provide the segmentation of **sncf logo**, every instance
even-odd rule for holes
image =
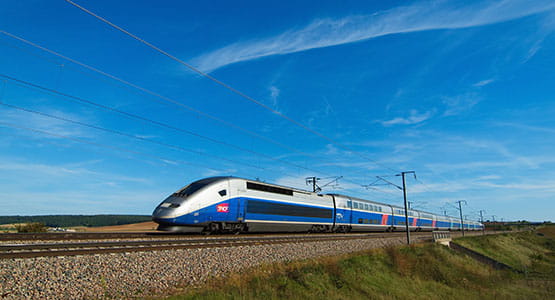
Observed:
[[[229,203],[224,203],[220,204],[216,206],[217,210],[217,212],[228,213],[229,211]]]

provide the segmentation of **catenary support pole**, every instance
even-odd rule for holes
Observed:
[[[485,233],[485,227],[483,217],[483,212],[485,212],[484,210],[480,210],[480,218],[482,226],[482,232],[484,236]]]
[[[403,186],[402,184],[403,195],[404,197],[405,219],[405,226],[406,230],[407,244],[410,244],[410,232],[408,214],[408,206],[407,197],[406,184],[405,175],[408,174],[412,174],[416,177],[415,171],[407,171],[405,172],[401,172]]]
[[[404,200],[405,218],[406,236],[407,240],[407,244],[410,244],[410,234],[408,218],[408,211],[407,196],[406,189],[405,176],[405,172],[401,172],[402,176],[403,190]]]
[[[465,233],[464,232],[464,223],[462,209],[462,202],[463,202],[467,203],[466,202],[465,200],[461,200],[457,201],[459,205],[460,218],[461,222],[461,229],[462,235],[464,238]]]

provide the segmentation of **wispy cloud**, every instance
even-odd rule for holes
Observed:
[[[509,127],[530,131],[540,132],[544,133],[555,134],[555,129],[553,128],[547,127],[533,126],[524,124],[505,122],[496,122],[498,123],[494,123],[494,125],[504,127]]]
[[[493,82],[496,81],[492,78],[488,79],[482,80],[473,84],[474,87],[482,87],[488,85]]]
[[[338,19],[318,19],[301,29],[293,29],[273,37],[257,40],[235,43],[202,55],[193,59],[192,63],[205,72],[210,72],[227,65],[274,55],[280,55],[313,49],[357,42],[386,35],[429,30],[466,28],[491,24],[519,18],[547,11],[555,8],[555,2],[546,0],[541,1],[507,0],[499,1],[486,1],[482,3],[458,6],[448,1],[434,1],[399,7],[369,15],[350,16]]]
[[[23,214],[27,215],[42,214],[104,214],[109,213],[130,214],[150,214],[155,206],[166,196],[164,191],[160,192],[152,189],[139,189],[125,190],[122,192],[111,190],[105,193],[100,189],[92,191],[87,190],[86,192],[81,188],[69,189],[73,187],[69,187],[65,190],[60,192],[35,191],[31,190],[0,190],[0,199],[9,199],[2,208],[2,213],[6,215],[19,215]],[[30,201],[30,199],[40,199],[40,201]]]
[[[67,122],[35,114],[5,109],[0,109],[0,119],[1,119],[10,123],[44,131],[68,137],[88,137],[92,135],[81,127],[71,124]],[[66,113],[58,110],[48,109],[44,113],[66,119],[82,122],[87,122],[81,115]],[[40,135],[44,138],[58,138],[50,135]]]
[[[485,176],[481,176],[477,178],[475,179],[477,180],[494,180],[501,179],[502,177],[498,175],[483,175]]]
[[[538,182],[527,182],[505,183],[501,184],[489,182],[483,182],[478,184],[485,187],[498,188],[508,189],[529,190],[534,190],[532,191],[540,190],[544,190],[555,191],[555,181],[551,180],[550,181]]]
[[[541,27],[541,31],[540,31],[539,35],[528,50],[525,56],[524,55],[523,63],[527,63],[529,61],[542,49],[542,45],[547,37],[552,34],[555,29],[555,22],[554,20],[555,16],[555,12],[552,12],[549,17],[546,17]]]
[[[274,85],[272,85],[268,88],[270,92],[270,99],[272,102],[272,107],[277,110],[278,110],[278,98],[280,94],[281,90],[277,87]]]
[[[337,167],[355,169],[368,170],[372,170],[380,168],[374,163],[370,162],[362,162],[340,161],[332,161],[330,162],[326,162],[318,164],[317,166],[332,167]]]
[[[481,101],[481,97],[473,93],[469,93],[450,97],[443,97],[443,103],[445,106],[445,110],[442,116],[451,116],[460,114],[469,111],[477,104]]]
[[[410,112],[410,116],[406,117],[397,117],[393,119],[385,121],[381,121],[380,123],[384,126],[401,125],[408,125],[420,123],[425,121],[432,117],[434,113],[433,111],[427,111],[423,113],[420,113],[416,110],[411,110]]]
[[[54,181],[58,181],[60,177],[71,177],[82,176],[91,180],[91,178],[96,178],[104,180],[131,182],[143,184],[150,183],[150,180],[139,177],[131,177],[117,174],[113,174],[95,171],[82,167],[83,165],[87,165],[94,162],[90,161],[86,161],[68,164],[48,164],[20,161],[16,161],[12,158],[6,157],[0,157],[0,169],[4,170],[5,172],[19,176],[19,174],[27,174],[28,177],[33,176],[40,176]]]

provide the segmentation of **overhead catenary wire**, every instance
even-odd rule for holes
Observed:
[[[34,128],[27,127],[12,123],[0,121],[0,126],[12,128],[55,137],[68,140],[79,143],[96,146],[96,147],[123,152],[156,159],[167,164],[181,164],[199,167],[218,172],[227,172],[227,170],[219,169],[204,165],[182,160],[169,159],[158,155],[154,155],[138,151],[100,143],[60,134]],[[5,103],[0,102],[1,105],[31,113],[36,113],[46,117],[50,117],[64,121],[77,123],[81,125],[97,129],[101,129],[102,128],[84,123],[63,118],[53,116],[43,113],[30,110]],[[117,133],[109,129],[102,129],[112,133]],[[277,171],[286,175],[288,174],[286,173],[279,171]],[[123,133],[121,134],[125,135],[127,134]]]
[[[64,55],[45,47],[32,42],[19,36],[2,30],[0,32],[10,37],[28,45],[46,52],[65,60],[101,75],[116,81],[122,84],[152,96],[158,99],[157,102],[165,104],[171,104],[175,105],[181,109],[185,109],[196,114],[207,118],[231,128],[241,131],[251,136],[273,144],[290,151],[310,157],[313,155],[287,145],[275,140],[259,134],[253,131],[237,125],[205,112],[168,97],[128,81],[77,60]],[[48,58],[43,58],[48,60]]]
[[[261,107],[297,126],[317,136],[326,140],[335,146],[345,151],[356,154],[356,155],[377,165],[394,172],[398,172],[397,171],[374,160],[335,141],[335,140],[311,128],[276,110],[246,94],[223,82],[207,73],[202,71],[186,62],[165,51],[132,33],[78,4],[70,0],[64,0],[68,3],[108,25],[115,29],[136,40],[163,55],[179,63],[200,75],[229,90],[239,96]]]
[[[0,121],[0,126],[8,127],[12,128],[19,129],[42,134],[73,141],[74,142],[86,144],[117,151],[124,152],[156,159],[166,163],[177,164],[182,164],[204,168],[218,172],[226,172],[226,170],[220,169],[215,168],[203,165],[181,160],[169,159],[156,155],[114,146],[110,145],[103,144],[73,137],[33,128],[27,127],[12,123]]]
[[[6,103],[0,100],[0,105],[21,111],[34,114],[53,119],[59,120],[102,131],[142,141],[181,151],[188,152],[221,160],[229,162],[263,170],[267,170],[265,168],[248,163],[242,162],[211,154],[204,152],[166,143],[135,135],[126,133],[119,131],[90,124],[84,122],[78,121],[63,117],[53,115],[14,105]]]
[[[192,111],[202,116],[206,116],[221,123],[234,125],[236,128],[249,133],[250,131],[241,127],[220,119],[209,114],[195,109],[172,99],[168,98],[150,90],[124,80],[118,77],[61,54],[45,47],[39,45],[14,34],[0,30],[0,32],[6,35],[33,47],[51,54],[92,71],[108,78],[119,82],[125,85],[164,100],[164,103],[173,103]],[[313,156],[311,154],[307,154],[297,149],[286,146],[276,141],[252,132],[252,136],[272,142],[277,145],[283,146],[284,149],[288,149],[300,154]],[[248,151],[253,154],[257,154],[267,158],[284,162],[283,160],[276,159],[263,154],[240,147],[242,151]],[[45,59],[58,65],[60,65],[58,61],[54,61],[42,56],[36,56],[40,58]],[[313,170],[294,164],[293,166],[307,170],[312,172]],[[359,185],[358,183],[344,178],[344,181]],[[388,192],[378,189],[372,189],[378,192],[389,194]],[[223,144],[228,146],[230,145],[224,142]],[[316,172],[320,173],[322,172],[316,171]]]
[[[276,161],[301,169],[329,176],[331,175],[324,172],[316,170],[297,164],[293,163],[245,148],[232,144],[208,137],[190,131],[161,122],[157,121],[118,109],[111,107],[86,99],[65,93],[49,88],[3,74],[0,73],[0,77],[7,79],[27,88],[31,88],[50,93],[59,96],[63,99],[67,99],[73,102],[89,105],[93,107],[117,113],[132,119],[138,120],[155,125],[208,140],[212,142],[235,148],[235,149]],[[353,183],[358,185],[358,183],[351,182]]]

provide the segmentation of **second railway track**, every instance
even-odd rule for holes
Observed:
[[[315,235],[289,236],[226,237],[221,238],[183,239],[156,239],[125,241],[106,241],[84,242],[54,243],[29,243],[7,244],[0,245],[0,259],[25,258],[56,256],[66,256],[87,255],[131,252],[188,249],[231,247],[255,245],[311,242],[341,240],[358,239],[370,239],[400,237],[405,233],[375,234]],[[431,234],[419,234],[417,238],[422,239],[429,239]]]

